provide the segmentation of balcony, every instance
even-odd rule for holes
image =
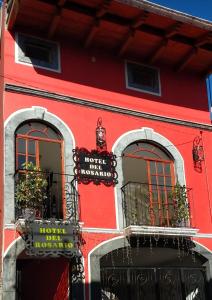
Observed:
[[[152,185],[144,183],[133,182],[129,182],[122,187],[122,200],[125,224],[125,234],[129,235],[136,234],[162,234],[174,236],[179,235],[192,236],[196,234],[197,230],[192,228],[189,203],[191,203],[191,189],[179,185],[173,186]]]
[[[77,192],[75,182],[70,175],[50,172],[44,172],[28,170],[18,170],[15,175],[15,216],[16,220],[21,219],[39,219],[46,220],[53,219],[60,220],[65,219],[70,221],[76,225],[79,221],[80,215],[78,203],[79,203],[79,193]]]

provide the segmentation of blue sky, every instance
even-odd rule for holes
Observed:
[[[212,0],[150,0],[150,2],[156,3],[167,7],[181,11],[198,17],[206,19],[212,21]]]
[[[211,21],[212,21],[212,0],[148,0],[151,2],[165,6],[191,15]],[[212,120],[212,75],[211,75],[209,80],[207,80],[208,92],[209,107],[211,120]]]

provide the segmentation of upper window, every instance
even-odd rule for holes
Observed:
[[[33,121],[22,124],[16,131],[16,177],[16,192],[20,192],[18,197],[16,193],[16,206],[18,208],[16,212],[18,218],[22,212],[18,210],[24,207],[29,207],[33,205],[38,206],[38,201],[40,205],[38,208],[39,216],[43,218],[48,218],[53,217],[58,219],[62,219],[64,214],[63,209],[63,203],[65,198],[64,179],[62,163],[63,161],[63,141],[59,133],[54,129],[47,125],[49,124]],[[26,196],[29,198],[25,201]]]
[[[126,62],[126,72],[127,88],[128,88],[140,91],[157,95],[161,95],[160,87],[159,69],[151,67],[144,65],[138,64],[130,62]]]
[[[25,35],[21,34],[17,34],[16,37],[16,62],[22,63],[35,66],[41,68],[47,69],[59,72],[60,71],[59,54],[59,47],[57,43]]]
[[[133,225],[170,226],[176,226],[177,212],[175,198],[171,197],[172,192],[175,184],[174,165],[174,161],[166,151],[155,144],[142,141],[138,141],[129,145],[123,152],[123,164],[124,186],[122,187],[123,203],[126,222],[126,226]]]

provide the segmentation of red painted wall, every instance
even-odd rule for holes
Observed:
[[[5,82],[59,93],[93,101],[169,117],[210,124],[206,91],[205,80],[194,75],[183,73],[178,74],[162,66],[160,72],[162,91],[162,97],[154,96],[126,89],[125,78],[125,66],[123,60],[100,51],[89,49],[85,50],[69,42],[61,41],[61,74],[15,63],[14,53],[15,49],[14,36],[5,31]],[[57,101],[14,93],[6,92],[4,100],[4,121],[17,110],[34,106],[44,107],[50,112],[56,115],[65,122],[72,132],[77,146],[91,149],[95,149],[95,132],[97,119],[101,116],[103,120],[103,124],[107,131],[107,140],[108,150],[111,151],[114,144],[119,137],[126,132],[144,127],[149,127],[165,137],[176,146],[184,159],[186,184],[192,189],[191,205],[193,226],[200,229],[199,233],[212,233],[212,162],[210,158],[212,151],[212,132],[203,131],[203,138],[205,153],[205,161],[202,166],[202,173],[196,172],[193,165],[192,150],[194,138],[200,134],[198,129],[134,117],[76,105],[65,102]],[[116,229],[115,193],[113,187],[97,186],[92,184],[86,185],[79,185],[81,213],[81,220],[85,227]],[[82,249],[85,254],[85,268],[87,272],[87,255],[92,248],[103,241],[112,237],[112,235],[92,234],[84,234],[86,242]],[[5,233],[5,249],[16,236],[15,232],[8,229]],[[202,238],[197,240],[212,251],[212,240]],[[88,281],[88,276],[86,272],[86,281]]]
[[[7,104],[5,107],[5,117],[22,108],[27,108],[33,106],[41,106],[47,108],[49,112],[53,113],[63,120],[70,128],[75,138],[77,146],[91,149],[95,148],[95,135],[96,121],[100,115],[104,121],[104,125],[107,129],[107,134],[108,150],[111,150],[114,143],[125,132],[143,127],[151,127],[158,133],[164,136],[177,147],[184,159],[185,165],[185,174],[187,186],[192,189],[191,200],[191,204],[193,220],[193,226],[200,228],[200,232],[211,233],[211,213],[210,209],[211,201],[210,192],[212,189],[212,169],[210,155],[212,148],[212,136],[210,132],[203,132],[203,139],[205,147],[205,163],[203,163],[203,169],[202,173],[196,172],[193,165],[192,153],[193,139],[200,134],[198,129],[189,128],[172,124],[168,124],[139,118],[113,114],[113,113],[88,108],[62,102],[43,99],[36,97],[26,96],[19,94],[7,93],[5,100]],[[114,197],[114,191],[112,187],[108,188],[103,186],[85,185],[80,184],[79,189],[81,197],[81,212],[82,220],[86,227],[95,227],[116,228],[115,208]]]
[[[7,82],[12,82],[18,85],[25,85],[50,91],[56,92],[81,98],[133,109],[141,111],[183,119],[186,119],[204,123],[209,122],[209,118],[206,89],[205,80],[194,75],[182,73],[178,73],[163,67],[160,68],[160,72],[162,91],[162,96],[155,96],[131,90],[126,88],[125,77],[125,67],[124,60],[96,50],[85,50],[82,48],[64,41],[60,41],[61,59],[61,73],[58,73],[20,64],[14,63],[15,44],[14,41],[15,37],[7,31],[5,36],[7,46],[5,52],[5,74]]]

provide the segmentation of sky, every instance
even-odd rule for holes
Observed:
[[[190,14],[194,16],[202,18],[207,20],[212,21],[212,0],[148,0],[151,2],[158,4],[177,10]]]
[[[208,20],[212,22],[212,0],[148,0],[151,2],[165,6],[191,15],[204,19]],[[212,74],[209,79],[208,81],[207,79],[208,95],[209,108],[211,120],[212,120]]]

